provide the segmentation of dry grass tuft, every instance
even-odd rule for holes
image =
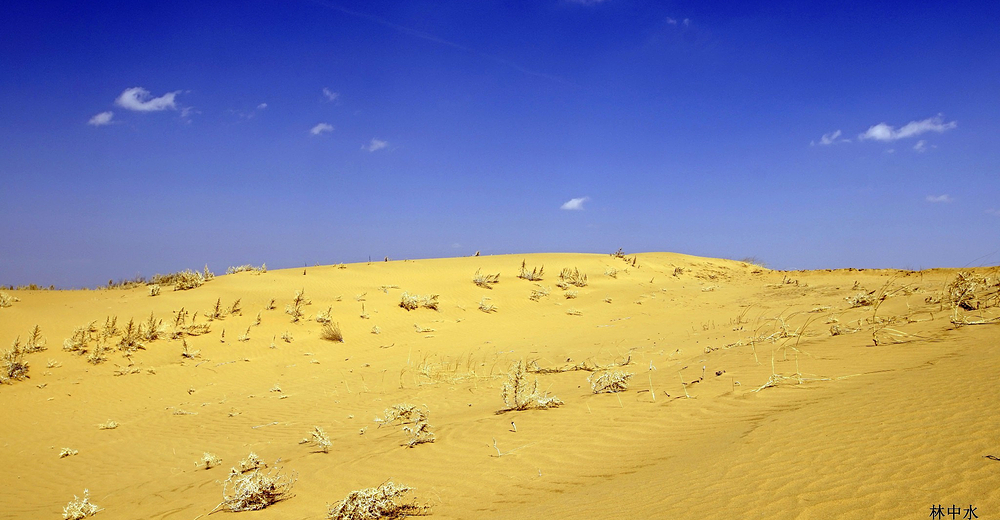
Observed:
[[[438,309],[439,302],[438,301],[439,295],[434,294],[426,296],[411,295],[406,292],[402,292],[401,299],[399,306],[407,310],[414,310],[420,307],[436,310]]]
[[[2,371],[0,371],[0,383],[8,383],[12,380],[23,380],[30,377],[28,374],[29,368],[29,364],[24,358],[25,352],[15,343],[14,348],[4,351],[0,359],[0,366],[2,366]]]
[[[410,448],[423,443],[433,443],[435,438],[427,419],[428,411],[426,407],[422,410],[413,405],[401,403],[392,406],[383,412],[384,417],[374,419],[380,429],[383,425],[397,424],[402,425],[403,431],[407,433],[409,437],[408,441],[405,445]]]
[[[82,498],[75,495],[73,499],[64,507],[63,516],[64,520],[81,520],[94,515],[103,510],[89,501],[89,490],[85,489]]]
[[[148,288],[148,293],[151,297],[160,295],[161,290],[161,286],[157,284],[151,284]]]
[[[528,375],[525,362],[519,359],[511,365],[503,385],[501,394],[505,407],[497,412],[501,413],[516,410],[523,410],[531,408],[543,409],[560,406],[564,403],[555,396],[539,395],[537,387],[537,377],[532,377]]]
[[[491,284],[495,284],[499,283],[499,273],[491,275],[492,274],[482,274],[478,268],[474,275],[473,280],[474,284],[480,287],[487,289],[492,289]]]
[[[568,268],[563,268],[559,276],[560,282],[556,285],[564,289],[570,286],[583,287],[588,284],[587,275],[579,272],[577,268],[571,270]]]
[[[550,294],[550,290],[548,287],[544,287],[536,283],[536,288],[532,290],[529,296],[530,300],[538,302],[542,297],[546,297]]]
[[[621,371],[608,371],[599,373],[592,373],[588,380],[591,384],[593,393],[597,394],[602,393],[615,393],[627,390],[628,382],[635,374]]]
[[[256,274],[267,273],[266,263],[258,267],[248,264],[237,266],[231,266],[227,269],[226,274],[229,275],[238,273],[243,272],[250,272]]]
[[[851,308],[856,308],[870,306],[874,304],[876,300],[874,296],[874,291],[870,292],[860,292],[854,295],[845,298],[849,303]]]
[[[493,304],[489,303],[490,297],[483,297],[479,303],[479,310],[480,310],[486,313],[496,312],[499,309]]]
[[[332,316],[332,305],[327,310],[318,312],[314,318],[316,322],[323,324],[331,322]]]
[[[29,333],[28,339],[22,349],[25,353],[32,353],[46,350],[46,340],[41,334],[40,327],[36,324]]]
[[[317,451],[321,451],[325,453],[328,453],[331,446],[332,446],[332,442],[324,430],[318,426],[315,426],[309,437],[303,438],[300,442],[300,444],[310,444],[316,447]]]
[[[135,324],[131,318],[126,326],[122,331],[122,335],[117,345],[118,349],[124,352],[131,353],[141,349],[145,349],[142,339],[143,331],[140,331],[141,327]]]
[[[609,267],[605,269],[604,273],[605,275],[613,278],[617,278],[618,270],[618,269],[611,267]]]
[[[115,429],[119,426],[118,423],[112,420],[109,420],[105,423],[97,425],[100,430],[110,430]]]
[[[88,324],[80,327],[76,327],[73,331],[70,338],[65,339],[63,345],[63,350],[71,352],[86,352],[89,342],[96,338],[97,331],[96,322],[91,322]]]
[[[207,265],[205,274],[203,274],[189,269],[184,271],[169,274],[165,275],[157,274],[152,277],[151,283],[157,285],[173,285],[175,291],[193,289],[201,286],[209,279],[206,274],[211,275],[207,271]]]
[[[334,505],[329,506],[327,520],[366,520],[402,518],[408,516],[425,514],[428,507],[411,503],[404,503],[398,502],[403,495],[413,489],[404,485],[398,485],[389,480],[375,488],[370,488],[353,491],[344,499]]]
[[[0,292],[0,308],[10,307],[16,302],[21,301],[16,297],[11,296],[4,292]]]
[[[203,466],[207,470],[219,465],[222,463],[222,460],[214,454],[209,452],[204,452],[203,456],[199,461],[194,464],[197,466]]]
[[[527,270],[525,261],[522,261],[522,264],[520,268],[519,273],[517,277],[520,278],[531,281],[541,281],[544,273],[544,265],[539,268],[534,268],[530,271]]]
[[[63,458],[76,455],[80,452],[77,450],[70,448],[62,448],[59,455],[60,458]]]
[[[111,351],[111,348],[103,340],[99,339],[93,350],[88,353],[85,360],[90,364],[97,365],[107,360],[107,353]]]
[[[247,456],[238,463],[238,467],[236,468],[241,474],[250,471],[262,468],[266,468],[267,464],[262,461],[254,452],[250,452]]]
[[[339,342],[344,342],[344,338],[340,328],[339,323],[329,322],[323,324],[320,337],[325,340]]]
[[[234,512],[260,510],[278,502],[292,497],[291,490],[298,476],[293,472],[290,476],[282,475],[279,467],[263,473],[258,467],[247,473],[243,473],[233,468],[228,479],[224,482],[223,501],[212,510],[209,514],[222,510]]]

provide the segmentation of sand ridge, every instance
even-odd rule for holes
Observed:
[[[38,323],[48,350],[27,354],[30,379],[0,386],[5,417],[0,455],[7,470],[0,492],[0,518],[58,517],[68,500],[88,488],[101,518],[196,518],[218,505],[229,468],[250,452],[298,477],[292,498],[250,515],[259,518],[316,518],[353,490],[377,485],[389,478],[416,488],[412,494],[437,518],[610,517],[693,518],[901,518],[927,515],[932,503],[975,505],[982,517],[999,509],[995,490],[1000,464],[982,456],[1000,453],[997,438],[997,324],[955,326],[954,312],[967,321],[990,321],[999,314],[996,306],[954,311],[944,290],[959,271],[851,270],[781,273],[742,262],[649,252],[625,259],[607,255],[541,254],[364,263],[219,275],[198,288],[149,296],[147,287],[88,291],[5,291],[21,300],[0,310],[0,341],[12,342]],[[159,338],[127,357],[115,349],[98,366],[61,347],[76,327],[117,315],[119,328],[130,320],[161,319],[166,332],[181,307],[210,325],[209,333],[184,338],[195,358],[182,357],[181,339]],[[566,371],[537,374],[539,389],[566,403],[558,408],[499,413],[504,374],[520,358],[534,368]],[[401,427],[379,426],[372,420],[397,402],[425,407],[436,441],[407,448]],[[633,375],[625,393],[593,394],[585,368],[619,366]],[[322,340],[315,316],[328,309],[344,334],[343,344]],[[326,454],[299,443],[317,425],[325,430],[334,444]],[[398,307],[402,294],[439,295],[437,309]],[[283,311],[298,290],[311,300],[298,323]],[[226,308],[239,298],[242,312],[208,322],[203,317],[218,302]],[[563,267],[587,274],[586,286],[557,287]],[[539,282],[515,278],[522,264],[546,267]],[[475,271],[502,275],[489,289],[471,283]],[[205,451],[219,455],[223,464],[208,470],[195,466]],[[848,299],[868,292],[885,299],[855,308]],[[996,269],[979,269],[987,294],[996,282]],[[97,428],[110,419],[120,424],[115,430]],[[479,310],[485,296],[496,312]],[[67,446],[80,452],[60,459]],[[539,288],[549,295],[528,299]]]

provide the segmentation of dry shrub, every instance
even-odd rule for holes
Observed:
[[[420,307],[436,310],[438,309],[439,302],[438,301],[439,295],[434,294],[426,296],[411,295],[406,292],[402,292],[401,299],[399,306],[407,310],[414,310]]]
[[[46,350],[46,345],[45,347],[46,340],[41,334],[40,327],[36,324],[29,333],[28,339],[23,347],[21,347],[24,352],[28,353],[32,353]]]
[[[873,305],[875,302],[874,291],[870,293],[864,292],[860,292],[855,295],[851,296],[845,298],[852,308],[864,307]]]
[[[490,298],[484,296],[479,303],[479,310],[487,313],[496,312],[498,308],[493,304],[489,303]]]
[[[140,349],[146,349],[142,341],[143,332],[140,326],[135,325],[134,320],[130,319],[130,321],[122,331],[122,336],[117,345],[117,348],[122,351],[129,353],[134,352]]]
[[[160,294],[161,290],[161,286],[157,284],[153,284],[149,286],[148,291],[149,296],[157,296]]]
[[[64,520],[81,520],[94,515],[103,510],[89,501],[89,490],[85,489],[82,498],[75,495],[73,499],[64,507],[63,516]]]
[[[605,269],[604,273],[605,275],[613,278],[617,278],[618,271],[617,269],[612,267],[609,267]]]
[[[11,296],[4,292],[0,292],[0,308],[6,307],[10,307],[16,302],[21,301],[16,297]]]
[[[587,275],[579,272],[577,268],[571,270],[568,268],[563,268],[560,273],[559,277],[560,281],[557,285],[561,288],[565,288],[571,286],[583,287],[588,284]]]
[[[0,366],[2,366],[2,371],[0,371],[0,383],[8,383],[12,380],[23,380],[28,378],[29,364],[24,358],[25,353],[15,341],[14,348],[4,351],[0,359]]]
[[[203,457],[199,461],[194,464],[197,466],[204,466],[204,469],[208,470],[222,463],[222,460],[214,454],[209,452],[204,452]]]
[[[212,513],[219,510],[226,510],[234,512],[260,510],[278,502],[292,497],[291,490],[297,478],[297,474],[293,472],[290,476],[281,474],[279,467],[263,473],[259,467],[247,473],[243,473],[233,468],[228,479],[224,482],[223,501],[213,509]]]
[[[628,382],[634,374],[622,371],[608,371],[599,373],[592,373],[588,380],[591,384],[593,393],[615,393],[627,390]]]
[[[425,514],[428,506],[399,502],[403,495],[413,489],[404,485],[398,485],[389,480],[377,487],[353,491],[344,499],[334,505],[329,506],[327,520],[373,520],[381,518],[401,518],[407,516]]]
[[[539,268],[534,268],[530,271],[527,270],[525,261],[523,261],[519,271],[518,278],[525,279],[531,281],[541,281],[544,273],[544,265]]]
[[[226,274],[235,274],[241,272],[249,272],[257,274],[265,273],[267,272],[266,263],[258,267],[248,264],[237,266],[231,266],[227,269]]]
[[[310,444],[316,447],[318,451],[328,453],[331,446],[332,446],[332,442],[324,430],[318,426],[315,426],[309,437],[303,438],[300,442],[300,444]]]
[[[250,452],[247,456],[238,463],[238,467],[236,468],[241,474],[250,471],[262,468],[266,468],[267,464],[262,461],[254,452]]]
[[[152,277],[151,282],[156,285],[173,285],[175,291],[180,290],[186,290],[200,287],[208,278],[199,272],[188,269],[187,270],[165,275],[157,274]],[[207,265],[206,268],[206,274],[212,274],[207,272]]]
[[[193,359],[200,356],[200,350],[190,350],[186,340],[182,340],[182,345],[183,349],[181,354],[183,358],[189,359]]]
[[[564,293],[564,297],[567,299],[574,299],[578,297],[578,291],[567,291],[565,292]]]
[[[316,322],[323,324],[331,322],[332,318],[332,305],[327,310],[318,312],[314,318]]]
[[[99,339],[93,350],[88,353],[86,357],[87,362],[96,365],[108,360],[107,354],[111,349],[104,341]]]
[[[78,450],[77,450],[70,448],[62,448],[59,455],[60,458],[63,458],[75,455],[79,454]]]
[[[403,431],[407,433],[409,437],[408,442],[404,445],[411,447],[424,443],[432,443],[436,439],[428,422],[427,416],[429,412],[426,407],[422,410],[413,405],[401,403],[392,406],[383,412],[384,417],[374,419],[380,429],[383,425],[397,424],[402,425]]]
[[[500,413],[508,411],[535,408],[543,409],[560,406],[564,403],[555,396],[539,395],[537,387],[537,377],[529,377],[524,360],[518,360],[511,365],[503,385],[501,394],[505,407],[499,411]]]
[[[105,423],[97,425],[100,430],[110,430],[115,429],[119,426],[118,423],[112,420],[109,420]]]
[[[157,320],[152,312],[151,312],[147,321],[140,325],[139,330],[140,330],[139,335],[143,341],[154,341],[158,339],[162,336],[162,320]]]
[[[96,338],[98,330],[96,326],[96,321],[89,322],[89,324],[75,328],[72,333],[70,338],[65,339],[63,345],[63,350],[71,352],[85,352],[88,347],[88,343]]]
[[[550,295],[550,288],[546,287],[536,284],[536,288],[532,290],[528,298],[533,301],[540,301],[541,298]]]
[[[480,287],[487,289],[492,289],[491,284],[495,284],[499,283],[499,273],[491,275],[492,274],[482,274],[478,268],[474,275],[473,280],[474,284]]]
[[[241,298],[237,298],[230,307],[227,314],[234,315],[242,315],[242,310],[240,305],[241,303]]]
[[[329,322],[323,324],[320,337],[325,340],[339,342],[344,342],[344,338],[340,328],[339,323]]]
[[[974,273],[959,272],[954,279],[946,287],[947,301],[955,307],[968,311],[976,310],[1000,304],[1000,282]]]

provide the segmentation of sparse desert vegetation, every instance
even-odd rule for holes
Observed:
[[[314,266],[254,276],[240,270],[193,291],[165,292],[151,299],[145,289],[24,293],[0,325],[0,381],[0,401],[8,418],[0,433],[0,462],[21,470],[0,492],[15,517],[35,518],[58,510],[76,486],[113,491],[95,497],[102,507],[141,518],[246,511],[271,507],[281,517],[427,514],[426,497],[384,478],[392,473],[428,492],[437,515],[464,519],[488,508],[493,516],[685,516],[672,509],[652,509],[639,499],[612,509],[590,498],[594,461],[600,458],[601,486],[640,490],[652,482],[686,507],[711,502],[720,481],[745,502],[760,488],[792,510],[800,496],[787,470],[798,452],[847,469],[865,490],[890,479],[904,461],[926,465],[975,450],[969,436],[928,429],[911,438],[935,438],[925,457],[902,435],[897,447],[862,439],[849,446],[836,440],[852,436],[840,425],[860,421],[868,432],[890,427],[913,436],[916,420],[954,409],[977,431],[989,431],[989,379],[1000,367],[988,346],[1000,321],[1000,269],[904,271],[853,270],[787,273],[734,262],[664,254],[643,254],[643,266],[633,267],[636,256],[552,255],[474,257],[433,261]],[[541,279],[542,265],[571,265],[554,275],[555,295],[544,282],[501,284],[498,273],[521,268]],[[269,314],[281,293],[297,321]],[[665,461],[684,457],[693,470],[677,476]],[[55,499],[41,500],[50,481],[65,485]],[[960,393],[927,393],[965,379]],[[434,289],[449,299],[426,292],[402,292],[398,287]],[[836,517],[851,514],[821,499]],[[343,495],[367,482],[385,484]],[[515,507],[498,497],[524,496]],[[62,349],[47,348],[52,335],[60,339]],[[834,457],[847,450],[856,462]],[[320,306],[310,313],[308,293]],[[156,464],[143,462],[152,448]],[[882,456],[895,449],[900,461]],[[952,453],[934,446],[961,446]]]

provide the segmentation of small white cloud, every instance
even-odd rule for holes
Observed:
[[[942,121],[944,116],[940,115],[920,121],[912,121],[899,129],[898,130],[891,126],[883,122],[871,127],[864,133],[858,137],[863,140],[868,139],[882,141],[891,141],[916,136],[928,132],[933,132],[942,133],[946,131],[957,127],[957,121],[947,122]]]
[[[262,110],[266,109],[268,105],[266,103],[262,103],[257,106],[257,110]]]
[[[180,91],[171,92],[155,98],[150,98],[151,95],[149,91],[140,87],[134,87],[125,90],[115,101],[117,105],[130,110],[145,112],[168,110],[176,110],[175,97]]]
[[[839,142],[850,142],[845,139],[839,139],[842,133],[839,129],[835,131],[823,135],[820,140],[818,144],[823,145],[830,145]],[[811,145],[815,145],[818,143],[812,140]]]
[[[670,25],[677,25],[678,23],[678,21],[677,20],[670,17],[667,17],[666,19],[666,23]]]
[[[373,152],[387,147],[389,142],[380,140],[373,138],[368,145],[363,145],[361,150],[366,150],[369,152]]]
[[[339,93],[332,91],[325,87],[324,87],[322,91],[327,100],[331,102],[336,101],[339,97]]]
[[[685,27],[686,27],[690,25],[690,19],[686,18],[682,22]]]
[[[927,149],[925,140],[920,140],[913,146],[913,150],[919,153],[924,153]]]
[[[926,201],[932,203],[951,203],[954,199],[947,194],[941,194],[943,195],[933,196],[929,195],[926,197]]]
[[[113,111],[105,111],[107,112],[102,112],[92,117],[88,122],[89,125],[98,126],[102,126],[110,124],[113,117]]]
[[[896,150],[894,149],[888,149],[883,153],[890,154],[894,154]]]
[[[579,198],[574,198],[568,201],[561,205],[560,209],[565,210],[583,210],[583,204],[591,199],[588,197],[583,197]]]
[[[313,127],[310,131],[311,135],[319,135],[326,132],[331,132],[335,129],[332,125],[325,123],[319,123]]]

